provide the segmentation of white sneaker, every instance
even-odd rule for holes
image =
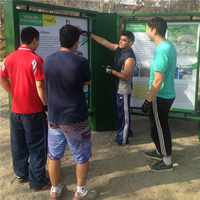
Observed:
[[[96,190],[90,191],[92,190],[86,190],[86,191],[85,195],[82,196],[78,194],[80,193],[76,192],[75,193],[74,200],[94,200],[97,196],[97,191]]]
[[[59,188],[57,192],[56,190],[51,188],[50,191],[50,196],[51,198],[49,199],[54,200],[59,200],[60,197],[62,192],[63,187],[59,182],[59,186],[58,184]]]

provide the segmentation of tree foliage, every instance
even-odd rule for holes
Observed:
[[[0,25],[4,24],[3,10],[3,4],[1,0],[0,1],[0,14],[1,12],[0,19]]]
[[[121,0],[27,0],[30,1],[39,2],[41,3],[57,5],[69,7],[80,9],[85,9],[92,10],[100,12],[109,13],[115,13],[119,11],[123,7],[122,5],[123,1]]]
[[[170,12],[178,12],[176,13],[183,12],[199,12],[200,10],[200,1],[198,0],[179,0],[177,1],[170,6]]]
[[[84,9],[96,11],[106,13],[166,13],[170,12],[177,13],[183,12],[181,13],[188,12],[200,12],[200,0],[135,0],[129,1],[128,5],[124,0],[25,0],[27,1],[40,2],[40,3],[57,5],[62,6],[80,9]],[[1,16],[2,14],[4,12],[1,12]],[[2,0],[0,0],[1,3]]]
[[[175,13],[194,12],[199,12],[200,10],[200,0],[163,0],[159,1],[151,0],[139,0],[135,1],[132,2],[136,3],[135,2],[137,3],[134,5],[127,5],[126,7],[129,12],[134,13],[166,13],[171,12]]]

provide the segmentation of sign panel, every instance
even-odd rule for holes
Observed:
[[[166,38],[171,41],[174,45],[177,51],[177,64],[176,71],[174,79],[175,84],[176,96],[175,100],[172,106],[172,110],[189,111],[194,112],[196,103],[196,93],[198,90],[197,85],[198,69],[199,41],[200,27],[200,23],[186,23],[168,23],[168,29],[166,34]],[[135,36],[135,41],[132,47],[136,56],[136,65],[133,74],[133,86],[131,102],[131,107],[141,107],[142,104],[147,97],[149,90],[149,79],[151,64],[153,60],[154,54],[157,48],[156,44],[152,41],[149,40],[147,33],[147,23],[127,22],[125,25],[125,30],[133,32]]]
[[[87,19],[83,19],[70,17],[51,15],[39,13],[19,12],[19,28],[20,32],[24,27],[31,26],[35,28],[39,31],[40,35],[40,43],[37,50],[35,52],[45,60],[45,58],[59,50],[60,46],[59,39],[59,32],[60,28],[66,24],[69,24],[80,27],[83,30],[88,30],[88,21]],[[84,57],[88,58],[88,38],[84,36],[80,36],[78,49],[77,50],[78,53],[83,54]],[[88,86],[84,87],[84,89],[86,96],[87,100],[88,98]]]

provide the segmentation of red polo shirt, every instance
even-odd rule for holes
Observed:
[[[0,77],[2,78],[9,79],[11,83],[11,94],[13,103],[12,104],[12,112],[22,114],[30,114],[44,111],[43,110],[43,104],[38,95],[36,87],[36,81],[44,80],[43,63],[43,59],[35,53],[32,49],[25,47],[21,46],[19,49],[9,55],[5,58],[2,66],[0,72]]]

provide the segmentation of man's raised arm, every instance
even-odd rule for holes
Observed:
[[[118,45],[119,44],[116,44],[112,43],[105,39],[90,32],[86,31],[82,31],[84,30],[80,31],[82,32],[82,35],[90,37],[95,40],[95,41],[103,46],[104,46],[112,51],[115,51],[117,49]]]

